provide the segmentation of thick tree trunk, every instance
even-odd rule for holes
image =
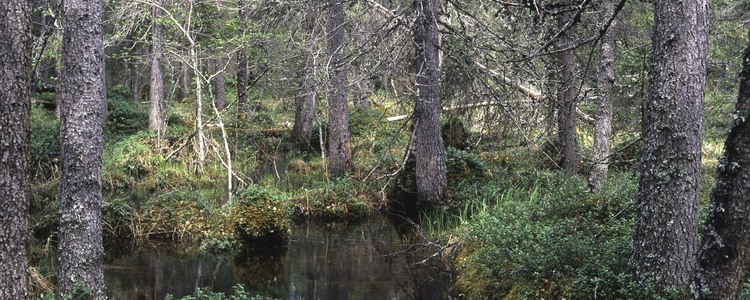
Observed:
[[[748,115],[750,111],[750,44],[743,56],[743,69],[740,75],[740,89],[733,120],[733,126],[726,140],[724,157],[719,161],[717,184],[714,189],[699,253],[695,279],[695,299],[738,299],[744,283],[750,257],[750,204],[747,197],[750,193],[750,122]]]
[[[330,81],[330,89],[328,93],[329,117],[330,128],[329,137],[329,170],[333,176],[341,175],[353,167],[351,156],[349,125],[349,117],[347,97],[348,90],[346,77],[345,40],[343,24],[344,18],[344,13],[342,0],[330,0],[328,8],[328,21],[327,28],[328,50],[331,62],[329,71]]]
[[[29,252],[28,237],[29,233],[28,218],[29,179],[28,172],[29,165],[30,103],[30,91],[32,80],[32,11],[33,5],[30,0],[0,0],[0,221],[0,296],[4,299],[29,299],[28,256]]]
[[[162,26],[157,21],[160,17],[162,12],[159,8],[153,7],[152,12],[153,21],[152,28],[152,54],[151,77],[149,108],[149,130],[154,131],[163,132],[166,126],[164,100],[164,85],[163,66],[162,62],[163,58],[162,43]],[[161,6],[161,1],[157,0],[156,5]]]
[[[217,60],[217,71],[218,73],[215,80],[216,88],[216,108],[220,111],[224,109],[226,105],[225,86],[225,74],[223,70],[224,66],[224,60],[220,56]]]
[[[649,74],[649,94],[643,109],[641,175],[639,183],[629,266],[635,279],[642,288],[652,282],[658,291],[668,288],[685,288],[692,279],[696,261],[698,226],[698,207],[701,171],[701,151],[703,127],[703,114],[707,50],[707,0],[688,0],[684,1],[655,1],[655,13],[651,62]]]
[[[102,125],[106,108],[104,85],[104,55],[102,30],[103,0],[66,0],[63,13],[64,31],[62,45],[62,66],[60,90],[58,94],[61,104],[61,116],[60,131],[61,153],[60,157],[61,169],[59,207],[58,300],[86,289],[90,290],[90,299],[105,299],[104,289],[101,211],[102,189]]]
[[[567,176],[572,176],[578,174],[578,149],[576,132],[578,116],[576,110],[577,105],[575,72],[577,67],[573,50],[567,50],[558,54],[558,62],[561,73],[558,89],[558,103],[560,104],[559,127],[561,140],[563,144],[563,167]],[[565,49],[570,48],[573,43],[570,30],[561,36],[560,44],[560,48]],[[561,28],[569,21],[571,13],[565,13],[558,17],[558,27]]]
[[[588,176],[588,184],[594,191],[598,191],[607,177],[608,169],[608,157],[610,153],[611,122],[612,120],[612,89],[615,81],[614,72],[614,67],[617,27],[618,23],[617,18],[611,22],[609,29],[602,38],[601,45],[601,54],[599,68],[597,75],[597,85],[598,93],[594,141],[591,161],[592,163]],[[618,1],[614,0],[603,0],[602,5],[601,20],[602,24],[608,21],[614,12]]]
[[[441,67],[439,48],[440,40],[438,29],[436,0],[416,0],[417,16],[414,31],[414,40],[416,47],[416,83],[418,95],[415,103],[414,116],[416,170],[417,198],[419,206],[434,204],[442,200],[445,194],[447,180],[446,176],[445,155],[440,125],[441,111],[440,94],[439,96]]]
[[[291,135],[301,151],[305,151],[309,150],[311,142],[314,117],[315,117],[317,92],[316,85],[317,74],[316,70],[316,50],[318,44],[316,40],[320,32],[317,24],[318,18],[318,11],[317,7],[309,7],[307,11],[306,20],[306,32],[309,38],[306,42],[304,77],[302,83],[301,94],[297,98],[294,124]]]

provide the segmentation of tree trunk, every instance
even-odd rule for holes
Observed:
[[[561,106],[559,118],[559,123],[560,137],[563,144],[563,167],[567,176],[572,176],[578,174],[578,148],[576,134],[576,128],[578,116],[576,110],[577,105],[576,96],[576,82],[575,77],[576,67],[575,54],[572,49],[558,53],[558,62],[561,73],[558,89],[558,102]],[[565,49],[570,48],[573,44],[571,36],[571,28],[560,37],[560,48]],[[558,27],[561,28],[571,19],[571,13],[564,13],[558,17]]]
[[[695,299],[738,299],[744,283],[750,257],[750,204],[747,197],[750,193],[750,147],[750,120],[747,115],[750,111],[750,44],[743,56],[743,69],[740,75],[740,88],[735,112],[733,116],[733,126],[726,140],[724,157],[719,161],[717,183],[712,194],[712,200],[699,253],[695,279]]]
[[[243,111],[247,111],[247,67],[248,63],[247,58],[247,51],[245,50],[246,46],[238,52],[237,80],[237,96],[238,106],[239,110]],[[242,23],[244,24],[246,17],[245,8],[245,4],[244,0],[238,0],[239,12],[239,16]]]
[[[328,95],[330,132],[329,133],[329,170],[333,176],[341,175],[353,167],[351,156],[349,125],[349,118],[347,96],[348,90],[346,76],[345,41],[343,24],[344,18],[344,13],[342,0],[330,0],[328,10],[328,21],[327,28],[328,48],[331,64],[329,71],[330,81],[330,89]]]
[[[59,206],[58,299],[88,290],[92,299],[104,299],[103,255],[101,213],[102,189],[102,125],[105,112],[103,28],[102,30],[103,0],[66,0],[64,4],[63,14],[64,30],[62,45],[62,66],[60,90],[58,94],[61,104],[60,138],[61,148],[60,160],[61,170]]]
[[[317,95],[316,84],[317,75],[316,68],[316,50],[318,44],[316,40],[319,34],[319,26],[317,25],[318,13],[317,7],[308,7],[306,18],[306,32],[309,37],[306,43],[304,77],[302,83],[302,94],[298,96],[296,106],[294,125],[292,131],[292,136],[301,151],[305,151],[309,150],[312,136],[312,130],[316,109],[316,99]]]
[[[220,111],[224,109],[226,105],[225,86],[224,61],[222,57],[217,58],[217,71],[218,73],[216,77],[216,108]]]
[[[592,152],[591,165],[588,176],[588,184],[594,191],[598,191],[607,177],[610,148],[611,127],[612,115],[612,89],[615,81],[614,72],[614,67],[617,27],[618,19],[614,19],[601,41],[601,54],[599,68],[597,75],[597,84],[598,94],[596,116],[594,143]],[[606,0],[602,2],[601,21],[604,25],[614,13],[618,1],[614,0]]]
[[[199,171],[202,173],[204,169],[205,155],[205,146],[203,131],[202,115],[203,111],[202,102],[202,81],[200,76],[196,76],[196,122],[197,132],[199,147],[199,157],[198,161],[199,165]],[[199,62],[195,44],[194,41],[191,41],[190,54],[191,52],[191,62],[194,68],[195,72],[199,72],[200,68],[198,62]]]
[[[131,88],[133,95],[133,104],[139,105],[139,98],[141,91],[142,81],[142,77],[140,67],[140,63],[138,63],[136,59],[131,59],[131,66],[132,64],[131,73],[131,82],[132,88]]]
[[[152,6],[153,17],[152,32],[152,56],[151,75],[149,117],[149,130],[161,133],[164,131],[166,125],[164,113],[165,112],[164,101],[164,80],[162,59],[163,61],[162,44],[163,39],[161,34],[162,26],[157,22],[161,15],[161,9]],[[157,0],[155,5],[161,6],[161,1]]]
[[[181,101],[189,97],[189,67],[187,63],[182,61],[181,66],[182,67],[179,78],[179,82],[178,101]]]
[[[440,44],[440,37],[438,29],[436,0],[416,0],[415,4],[417,15],[414,31],[414,40],[416,47],[416,77],[417,97],[414,112],[415,150],[416,164],[417,204],[421,206],[434,204],[442,200],[445,194],[447,180],[446,175],[445,156],[440,126],[441,112],[440,94],[439,96],[441,67],[439,48]]]
[[[29,179],[28,170],[29,166],[30,102],[30,92],[32,81],[32,11],[33,5],[30,0],[0,0],[0,221],[0,285],[0,293],[3,299],[29,299],[28,259],[29,249],[28,235]]]
[[[648,98],[643,108],[641,174],[639,183],[629,266],[635,279],[642,289],[652,283],[658,291],[668,288],[686,288],[693,276],[696,260],[699,212],[698,208],[701,170],[701,153],[703,126],[703,115],[707,50],[707,0],[691,0],[687,1],[655,1],[654,27],[649,82]]]

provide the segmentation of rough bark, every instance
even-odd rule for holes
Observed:
[[[597,103],[597,108],[595,118],[595,129],[594,142],[591,161],[592,163],[588,176],[588,184],[594,191],[598,191],[607,177],[608,173],[608,157],[610,153],[611,122],[612,120],[612,89],[615,81],[614,66],[616,43],[615,37],[617,33],[618,21],[614,18],[609,28],[602,38],[601,43],[601,49],[599,69],[597,73],[597,90],[598,94]],[[603,0],[602,5],[601,19],[602,24],[608,21],[615,11],[618,1],[614,0]]]
[[[243,49],[238,52],[237,80],[237,95],[238,107],[242,112],[247,110],[247,66],[248,66],[247,53],[245,49]],[[244,23],[246,19],[246,11],[245,4],[244,0],[239,0],[238,2],[239,10],[238,14],[242,22]]]
[[[347,97],[348,91],[346,76],[347,76],[345,53],[344,11],[342,0],[329,0],[327,29],[328,51],[330,58],[329,76],[330,80],[330,88],[328,94],[329,118],[329,170],[333,176],[341,175],[353,167],[351,155],[349,124],[349,117]]]
[[[157,20],[161,17],[162,12],[159,8],[153,7],[152,10],[153,23],[152,28],[152,53],[151,76],[149,107],[149,130],[162,132],[165,130],[166,124],[164,93],[163,56],[162,44],[163,40],[161,31],[163,26],[159,24]],[[157,0],[156,5],[161,7],[161,1]]]
[[[707,0],[688,0],[684,1],[655,1],[654,27],[647,102],[643,104],[641,176],[639,182],[629,265],[635,279],[642,289],[651,282],[658,291],[668,288],[684,289],[692,279],[696,261],[698,226],[698,208],[701,168],[701,151],[707,48]]]
[[[316,40],[319,33],[319,27],[317,23],[318,16],[317,7],[308,7],[305,24],[308,37],[305,47],[305,66],[301,90],[302,94],[297,97],[294,126],[291,134],[301,151],[305,151],[309,150],[311,142],[313,123],[315,115],[317,94],[316,83],[317,74],[316,69],[316,50],[318,44]]]
[[[441,66],[439,49],[440,39],[438,29],[436,0],[416,0],[414,4],[416,8],[417,16],[413,34],[416,47],[416,85],[418,94],[415,105],[414,116],[416,171],[417,197],[418,205],[427,205],[436,203],[442,200],[445,194],[447,180],[446,176],[445,157],[440,123],[441,113],[440,94],[439,96]]]
[[[63,14],[64,30],[62,46],[62,67],[60,89],[58,94],[61,104],[61,114],[60,133],[61,151],[60,158],[61,170],[59,206],[58,299],[88,290],[92,299],[105,299],[104,289],[101,211],[102,191],[102,125],[105,112],[103,31],[102,26],[103,0],[68,0],[64,2]]]
[[[181,70],[180,74],[179,79],[178,101],[181,101],[189,96],[189,65],[185,62],[181,62]]]
[[[558,102],[560,105],[559,126],[561,142],[563,143],[563,167],[567,176],[572,176],[578,174],[578,148],[576,134],[576,128],[578,116],[576,110],[577,104],[575,75],[576,67],[575,55],[572,49],[558,54],[558,61],[560,72],[560,80],[558,88]],[[570,29],[560,37],[560,49],[569,49],[573,44]],[[571,13],[566,13],[558,17],[558,24],[561,29],[569,20]]]
[[[32,78],[32,2],[28,0],[1,0],[0,5],[0,299],[29,299],[28,260],[29,249],[28,242],[28,218],[29,178],[28,174],[29,160],[29,129],[30,93]]]
[[[216,88],[216,100],[215,104],[217,109],[220,111],[224,109],[226,105],[225,84],[225,74],[223,70],[224,66],[224,60],[220,56],[217,60],[217,71],[218,73],[215,80]]]
[[[750,144],[750,105],[750,44],[743,56],[743,69],[740,75],[740,87],[732,127],[725,143],[725,153],[719,163],[717,183],[714,189],[699,253],[695,279],[695,299],[738,299],[744,283],[750,257],[750,204],[747,197],[750,193],[750,148],[746,146]]]

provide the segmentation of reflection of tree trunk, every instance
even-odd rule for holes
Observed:
[[[164,265],[160,258],[152,259],[152,264],[154,276],[154,299],[164,299],[166,295],[164,288]]]
[[[414,127],[415,135],[416,177],[418,204],[433,204],[442,200],[445,194],[446,180],[445,156],[440,125],[441,111],[440,94],[439,96],[441,67],[439,50],[440,40],[438,29],[436,0],[416,0],[415,5],[418,9],[418,14],[413,34],[414,41],[417,47],[416,66],[416,84],[418,95],[415,105],[414,112],[415,123]]]
[[[327,26],[328,40],[328,50],[331,62],[329,70],[331,85],[328,95],[330,132],[329,133],[329,170],[333,176],[339,176],[353,167],[351,152],[349,125],[349,115],[347,97],[347,90],[345,48],[344,13],[342,0],[331,0],[328,9],[328,22]]]
[[[576,107],[575,68],[575,55],[572,50],[558,53],[558,61],[561,72],[561,77],[559,83],[558,98],[558,102],[560,106],[559,123],[560,138],[563,144],[563,166],[567,175],[571,176],[577,174],[578,168],[576,128],[577,118]],[[561,37],[560,48],[564,49],[572,46],[572,40],[570,36],[570,32],[565,32]],[[570,13],[566,13],[558,17],[558,27],[561,28],[569,21]]]
[[[224,109],[226,104],[225,99],[225,74],[223,70],[224,66],[224,61],[222,57],[217,58],[217,70],[218,74],[216,76],[216,108],[220,111]]]
[[[608,170],[608,158],[610,151],[611,122],[612,116],[612,89],[615,80],[614,75],[614,65],[616,41],[615,37],[617,33],[617,19],[614,19],[605,35],[602,38],[600,64],[597,76],[597,83],[598,93],[594,142],[591,159],[592,163],[591,168],[588,175],[589,185],[593,190],[597,191],[606,179]],[[602,8],[601,17],[602,23],[607,22],[614,12],[618,1],[612,0],[606,0],[602,2]]]
[[[316,87],[317,71],[316,63],[317,49],[317,38],[319,34],[318,17],[318,10],[316,6],[308,7],[306,18],[306,31],[309,37],[305,46],[305,66],[302,84],[302,94],[298,96],[296,109],[294,126],[292,130],[292,136],[298,145],[301,151],[307,151],[310,147],[313,123],[316,110],[316,103],[317,91]]]
[[[0,5],[0,57],[0,138],[0,200],[0,258],[0,295],[5,299],[29,299],[29,282],[27,274],[29,267],[28,254],[29,218],[29,178],[28,174],[29,154],[30,91],[32,82],[31,56],[32,48],[32,12],[31,1],[1,0]]]
[[[337,248],[336,253],[332,254],[333,258],[331,262],[332,265],[329,269],[328,295],[327,299],[342,300],[348,299],[347,281],[348,279],[348,261],[349,257],[347,257],[346,245],[340,241],[335,242],[340,243]]]
[[[305,299],[319,299],[318,292],[318,282],[320,278],[318,267],[317,251],[318,247],[314,240],[306,240],[306,248],[308,253],[306,255],[306,284]]]

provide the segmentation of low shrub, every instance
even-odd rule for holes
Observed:
[[[468,223],[467,240],[474,246],[464,247],[473,250],[469,253],[459,254],[453,264],[463,274],[475,274],[471,276],[459,276],[456,282],[455,291],[467,298],[491,296],[492,299],[550,298],[589,299],[595,294],[604,299],[621,298],[630,298],[635,292],[626,269],[629,256],[633,209],[629,203],[635,198],[636,181],[634,177],[617,175],[606,184],[602,194],[595,195],[589,194],[585,181],[577,176],[569,178],[557,173],[551,177],[540,177],[530,186],[522,183],[528,181],[527,175],[512,181],[520,185],[499,185],[494,189],[481,190],[476,199],[484,204],[478,207]]]
[[[60,127],[59,123],[56,119],[54,111],[49,111],[38,105],[32,105],[30,116],[30,129],[31,133],[30,140],[30,173],[32,181],[42,181],[54,176],[57,169],[57,163],[60,153],[60,146],[59,133]]]

